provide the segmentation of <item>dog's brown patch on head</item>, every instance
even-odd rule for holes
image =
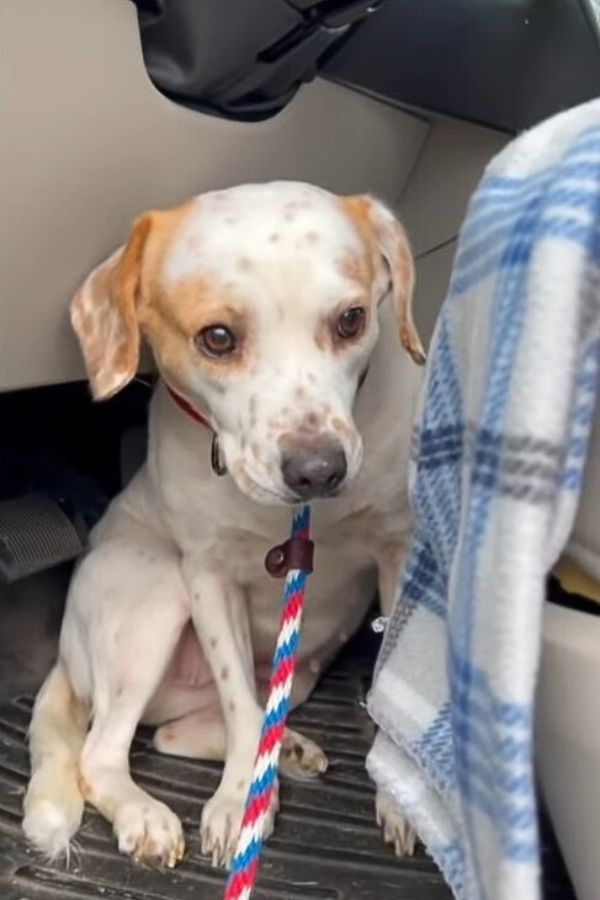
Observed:
[[[240,350],[225,361],[194,357],[193,336],[203,327],[216,321],[237,327],[245,337],[249,323],[249,313],[244,301],[213,278],[190,277],[173,284],[165,284],[163,277],[164,263],[174,245],[181,240],[188,242],[187,253],[195,253],[194,236],[181,235],[186,221],[204,202],[196,199],[169,210],[148,212],[134,222],[127,244],[94,270],[76,295],[71,306],[71,318],[81,343],[94,396],[99,399],[111,396],[131,380],[137,368],[141,333],[150,341],[161,368],[177,388],[185,390],[189,365],[199,364],[218,381],[226,366],[242,368],[250,361],[244,351],[248,346],[247,339],[240,341]]]
[[[352,252],[345,255],[342,259],[338,260],[337,266],[344,276],[357,283],[363,291],[370,292],[370,289],[373,277],[373,265],[369,256],[365,253]]]
[[[238,374],[248,368],[251,362],[252,322],[249,311],[233,290],[208,278],[198,276],[180,281],[167,287],[158,283],[150,287],[139,304],[139,319],[142,330],[152,347],[162,369],[166,374],[170,383],[185,393],[190,366],[197,366],[217,383],[229,374]],[[194,338],[202,329],[216,323],[226,326],[236,335],[237,345],[233,354],[222,359],[211,359],[194,346]]]
[[[348,253],[337,263],[343,274],[360,284],[363,289],[370,289],[381,262],[381,255],[371,217],[371,201],[366,197],[345,197],[340,199],[343,212],[352,223],[356,232],[361,240],[362,250]]]

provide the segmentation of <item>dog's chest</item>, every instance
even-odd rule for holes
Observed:
[[[356,520],[336,525],[320,524],[317,514],[313,534],[315,543],[314,570],[308,581],[301,645],[300,657],[320,660],[344,643],[359,624],[373,599],[375,587],[375,549]],[[210,553],[212,559],[220,561],[233,581],[244,589],[247,599],[256,661],[265,661],[270,658],[278,632],[283,580],[270,576],[263,565],[268,549],[287,538],[285,525],[276,538],[267,539],[262,535],[237,528],[216,528]]]

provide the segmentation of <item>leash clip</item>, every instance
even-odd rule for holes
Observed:
[[[265,558],[265,567],[269,575],[276,578],[285,577],[290,570],[300,570],[306,573],[312,573],[313,567],[314,543],[309,539],[301,537],[292,537],[283,543],[270,549]]]

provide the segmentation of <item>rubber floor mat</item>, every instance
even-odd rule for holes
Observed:
[[[367,655],[348,653],[325,675],[309,701],[290,718],[292,724],[323,747],[331,764],[325,776],[311,782],[282,782],[281,807],[275,830],[264,851],[254,900],[450,900],[451,894],[434,865],[421,849],[413,858],[400,860],[384,846],[374,816],[374,793],[363,764],[373,737],[372,726],[363,705],[373,661]],[[152,731],[141,728],[132,745],[131,768],[137,782],[176,811],[185,826],[187,846],[186,858],[176,870],[159,871],[137,865],[118,853],[109,825],[90,807],[72,848],[69,864],[49,865],[26,846],[20,828],[22,799],[28,775],[26,736],[32,705],[31,696],[20,696],[0,704],[0,899],[11,900],[217,900],[222,897],[225,875],[211,867],[199,852],[198,826],[201,808],[217,787],[221,768],[219,764],[179,759],[158,754],[151,746]],[[544,834],[545,900],[576,900],[552,836]]]
[[[281,805],[275,832],[265,846],[255,900],[388,900],[447,900],[451,895],[434,865],[421,851],[411,860],[398,860],[382,842],[374,817],[374,792],[363,766],[373,733],[362,704],[368,683],[369,663],[347,658],[326,674],[310,700],[291,717],[296,727],[323,747],[331,763],[326,776],[310,782],[282,782]],[[93,809],[88,809],[72,850],[69,866],[47,864],[26,847],[20,831],[21,803],[29,769],[25,738],[31,707],[30,697],[19,697],[0,706],[0,896],[6,900],[80,900],[99,897],[105,900],[215,900],[223,895],[224,873],[212,868],[199,852],[198,825],[201,808],[219,783],[220,765],[158,755],[151,747],[151,731],[141,729],[132,746],[131,769],[137,782],[176,811],[183,821],[188,847],[185,861],[175,870],[161,872],[137,866],[118,853],[110,828]]]

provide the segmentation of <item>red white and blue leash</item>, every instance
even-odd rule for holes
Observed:
[[[265,568],[274,577],[286,577],[283,593],[280,627],[272,664],[269,694],[252,779],[247,798],[239,837],[224,895],[224,900],[249,900],[257,877],[259,861],[264,839],[264,827],[275,801],[278,767],[296,665],[302,615],[308,575],[312,572],[313,543],[310,539],[310,508],[306,505],[294,512],[290,537],[285,543],[270,550],[265,559]],[[167,391],[177,406],[195,421],[213,432],[211,455],[212,468],[217,475],[225,475],[226,469],[220,457],[218,437],[208,417],[166,383]]]
[[[249,900],[257,875],[265,825],[275,799],[279,758],[290,701],[293,678],[296,665],[300,628],[308,574],[311,570],[312,545],[310,541],[310,508],[306,506],[294,514],[290,540],[280,547],[273,548],[267,556],[266,565],[269,572],[275,575],[287,569],[279,634],[273,659],[269,693],[252,780],[248,794],[241,829],[223,900]]]

